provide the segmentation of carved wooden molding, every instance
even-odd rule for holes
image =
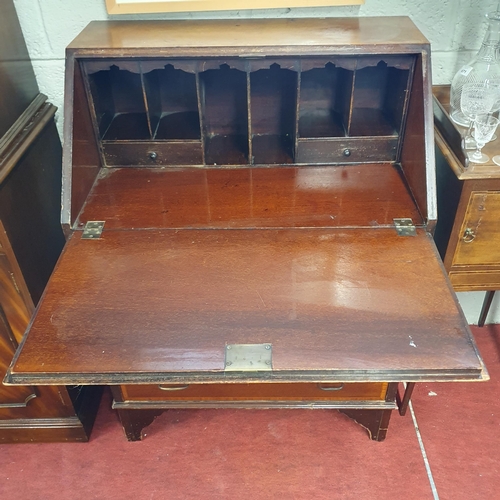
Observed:
[[[0,420],[0,429],[48,429],[52,428],[56,429],[65,428],[72,428],[81,429],[81,421],[76,417],[67,417],[65,418],[32,418],[20,419]]]
[[[30,104],[5,134],[0,139],[0,183],[3,181],[14,167],[19,159],[35,140],[41,131],[53,117],[57,108],[50,103],[46,102],[47,96],[40,93]]]

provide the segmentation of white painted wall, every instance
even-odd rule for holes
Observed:
[[[108,16],[104,0],[14,0],[41,92],[47,94],[50,101],[62,110],[63,102],[64,55],[65,46],[92,20],[123,19],[245,18],[276,17],[319,17],[405,15],[410,17],[430,41],[432,46],[433,84],[449,83],[460,66],[473,56],[479,47],[486,28],[485,14],[498,8],[500,0],[367,0],[363,6],[318,8],[255,10],[139,16]],[[459,300],[470,323],[476,323],[484,294],[480,292],[458,293]],[[500,323],[500,291],[496,296],[487,322]],[[59,111],[56,116],[59,130],[62,130],[62,117]]]
[[[163,19],[208,18],[309,17],[408,15],[432,43],[433,83],[449,83],[459,67],[470,58],[479,47],[486,28],[485,14],[496,9],[500,0],[366,0],[365,5],[348,7],[280,9],[232,11],[140,16],[108,16],[104,0],[14,0],[41,92],[47,94],[51,102],[62,109],[63,99],[64,51],[69,42],[92,20],[121,19]]]

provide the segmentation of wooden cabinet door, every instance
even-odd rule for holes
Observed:
[[[2,224],[0,221],[0,380],[3,378],[32,315],[34,307],[25,285]],[[24,407],[36,394],[33,388],[21,386],[6,386],[0,383],[0,409]]]
[[[33,388],[22,386],[6,386],[0,383],[0,409],[25,407],[30,400],[37,396]],[[4,312],[0,309],[0,379],[4,377],[7,369],[14,355],[17,345],[13,337],[11,329],[6,321]],[[4,277],[3,270],[1,268],[2,290],[3,295],[3,281]]]

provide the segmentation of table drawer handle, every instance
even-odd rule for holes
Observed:
[[[344,384],[342,382],[339,386],[335,387],[325,387],[321,385],[323,384],[317,384],[317,385],[320,390],[327,391],[338,391],[343,389],[344,388]]]
[[[472,229],[468,228],[466,228],[463,235],[462,239],[465,243],[469,243],[473,241],[474,240],[476,236],[474,231]]]
[[[161,385],[157,385],[160,390],[167,391],[176,391],[188,389],[189,385],[178,386],[174,386],[166,387]]]

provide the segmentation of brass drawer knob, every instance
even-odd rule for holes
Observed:
[[[321,384],[317,384],[317,385],[320,390],[327,391],[338,391],[343,389],[345,384],[341,383],[337,386],[329,387],[325,387]]]
[[[474,231],[472,229],[468,228],[466,228],[463,235],[462,239],[465,243],[469,243],[473,241],[474,240],[476,236]]]
[[[176,391],[188,389],[189,385],[177,386],[166,386],[158,385],[158,387],[160,390],[167,391]]]

